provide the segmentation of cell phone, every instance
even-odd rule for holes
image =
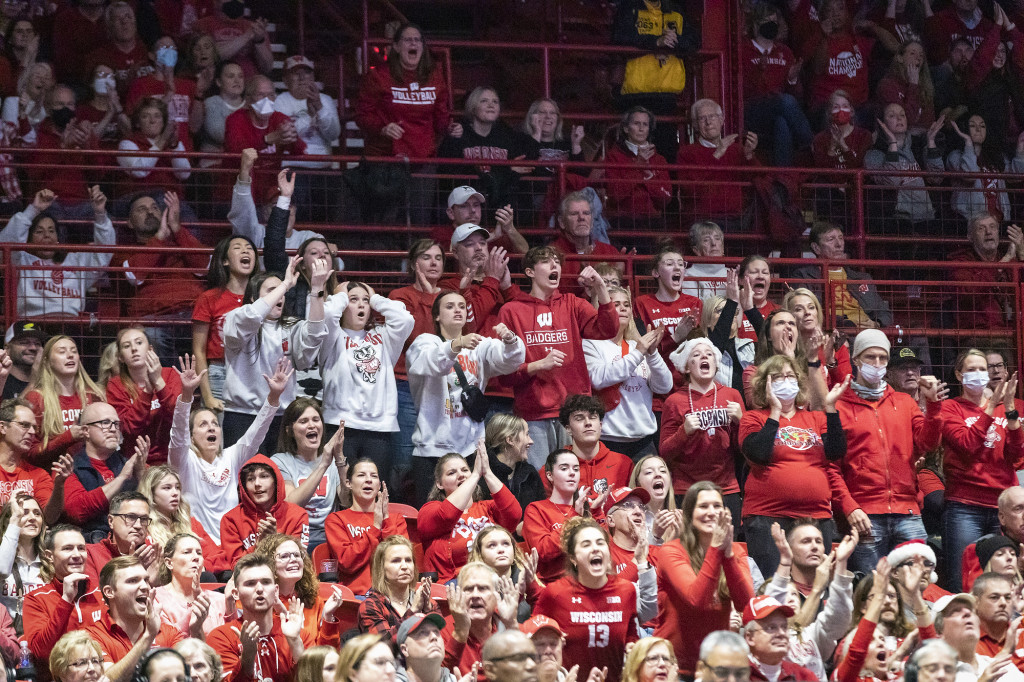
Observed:
[[[438,579],[438,572],[419,572],[419,580],[431,579],[430,580],[435,583]]]
[[[666,24],[667,29],[672,31],[678,33],[678,30],[677,25],[675,21],[671,21]]]

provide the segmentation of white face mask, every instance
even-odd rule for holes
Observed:
[[[113,91],[115,88],[116,84],[113,76],[105,76],[94,79],[93,88],[96,94],[106,94]]]
[[[882,381],[886,375],[887,371],[887,366],[877,366],[865,363],[859,366],[858,370],[860,378],[870,384],[875,385]]]
[[[986,387],[990,380],[988,371],[976,371],[964,372],[961,383],[965,389],[972,389],[976,391],[981,390]]]
[[[274,112],[274,102],[269,98],[265,97],[252,104],[252,107],[255,112],[263,116],[268,116]]]
[[[785,402],[794,400],[799,392],[799,388],[797,380],[793,378],[779,379],[772,382],[771,386],[774,394],[780,401]]]

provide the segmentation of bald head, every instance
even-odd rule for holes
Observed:
[[[998,519],[1005,535],[1017,543],[1024,543],[1024,488],[1017,486],[1013,486],[1004,490],[1000,495],[997,502],[998,506]]]
[[[120,419],[115,408],[106,402],[94,402],[84,407],[79,416],[79,423],[86,426],[87,431],[85,445],[88,456],[95,459],[105,460],[108,456],[119,448],[121,439]]]
[[[486,678],[494,682],[537,682],[537,664],[535,647],[527,635],[517,630],[507,630],[491,636],[485,643],[481,654]]]
[[[266,97],[273,100],[276,94],[272,81],[264,75],[255,75],[246,83],[245,92],[245,97],[250,104],[254,103]]]

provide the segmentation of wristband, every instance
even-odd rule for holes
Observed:
[[[810,368],[820,368],[822,364],[820,360],[818,360],[813,362],[809,361],[807,362],[807,366]]]
[[[1005,412],[1005,416],[1008,421],[1015,421],[1019,419],[1019,414],[1018,410],[1014,409]]]

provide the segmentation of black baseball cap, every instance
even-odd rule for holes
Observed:
[[[896,368],[909,363],[917,363],[919,366],[925,364],[919,358],[915,350],[909,347],[901,347],[894,350],[887,365],[891,368]]]
[[[44,332],[40,324],[29,320],[19,320],[13,326],[7,336],[7,342],[19,339],[31,337],[37,338],[41,343],[45,343],[49,339],[49,335]]]

